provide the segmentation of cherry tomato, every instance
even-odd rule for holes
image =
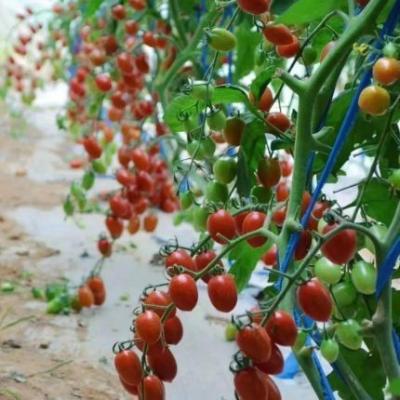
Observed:
[[[199,254],[195,257],[195,261],[197,272],[201,271],[207,267],[217,256],[215,252],[211,250],[209,250]],[[211,276],[209,273],[202,277],[202,280],[207,283],[210,280]],[[217,266],[222,267],[222,262],[219,262]]]
[[[279,310],[274,312],[268,320],[266,325],[266,329],[272,341],[283,346],[293,346],[296,340],[298,332],[296,324],[292,316],[285,311]]]
[[[357,292],[354,286],[351,281],[345,281],[337,284],[332,287],[332,294],[334,298],[336,304],[339,309],[353,304],[357,297]]]
[[[177,366],[176,361],[174,356],[168,347],[166,347],[159,351],[154,351],[150,353],[147,357],[148,363],[153,372],[163,381],[168,382],[172,382],[176,376],[177,372]]]
[[[276,198],[277,202],[281,202],[285,201],[289,197],[290,191],[288,186],[285,182],[281,182],[277,185],[276,190]]]
[[[148,294],[148,296],[144,300],[144,304],[146,309],[154,312],[161,318],[162,318],[165,310],[172,304],[172,300],[169,293],[157,290],[155,290]],[[175,309],[169,314],[168,318],[173,318],[176,313]]]
[[[100,238],[97,244],[99,252],[105,257],[110,257],[112,252],[112,247],[111,243],[108,239]]]
[[[126,382],[120,377],[120,381],[122,385],[127,392],[131,394],[136,395],[138,394],[138,386],[136,385],[132,385]]]
[[[315,275],[318,279],[327,284],[335,284],[339,282],[342,276],[342,271],[341,266],[333,263],[326,258],[322,257],[315,263],[314,270]]]
[[[178,309],[185,311],[189,311],[193,310],[197,303],[198,299],[198,292],[195,280],[191,276],[187,274],[180,274],[172,278],[169,285],[169,292],[171,296],[172,300]]]
[[[339,346],[337,342],[333,339],[324,339],[321,344],[320,349],[321,354],[329,363],[333,363],[337,360],[339,353]]]
[[[124,6],[120,4],[118,4],[112,8],[112,14],[115,19],[120,20],[124,19],[126,16],[126,11]]]
[[[293,41],[293,35],[289,28],[282,24],[269,24],[264,27],[263,32],[265,39],[275,45],[290,45]]]
[[[358,102],[360,109],[365,113],[377,116],[385,114],[389,107],[391,101],[389,92],[385,89],[381,87],[372,85],[365,88],[361,93]]]
[[[114,195],[109,201],[110,208],[112,212],[116,217],[124,219],[129,219],[132,214],[132,208],[130,202],[126,199],[124,198],[120,195]]]
[[[291,175],[292,174],[293,166],[291,162],[287,160],[282,160],[280,161],[281,173],[283,177],[287,177]]]
[[[217,51],[229,51],[233,50],[236,46],[236,39],[235,35],[226,29],[222,28],[212,28],[207,34],[209,43],[212,48]]]
[[[178,344],[181,340],[183,336],[183,326],[180,319],[176,316],[169,318],[165,321],[163,326],[164,332],[164,337],[167,344],[171,344],[174,345]]]
[[[271,377],[267,376],[265,376],[267,386],[268,390],[268,400],[282,400],[282,397],[279,389],[276,384]]]
[[[232,182],[236,176],[237,169],[237,165],[236,161],[232,158],[221,158],[214,162],[213,171],[215,178],[219,183],[224,184],[228,184]]]
[[[161,380],[155,375],[150,375],[145,377],[138,387],[139,396],[139,400],[165,400],[165,391],[164,386]]]
[[[276,375],[282,372],[284,367],[284,359],[282,353],[279,348],[275,343],[272,343],[271,348],[271,354],[268,361],[260,363],[255,363],[255,366],[261,371],[266,374]]]
[[[268,11],[270,6],[271,1],[269,0],[238,0],[238,4],[239,6],[244,12],[256,15],[262,14]]]
[[[240,330],[236,336],[236,341],[239,348],[242,353],[257,363],[261,363],[266,362],[270,359],[272,346],[270,337],[265,329],[259,325],[254,323]]]
[[[262,261],[268,266],[276,266],[277,262],[277,258],[278,254],[277,253],[277,249],[276,245],[272,245],[270,249],[262,256]]]
[[[87,285],[84,285],[79,288],[78,293],[79,304],[83,307],[88,307],[88,308],[94,305],[94,295],[93,293]]]
[[[272,220],[278,227],[282,226],[286,218],[286,207],[282,207],[274,211],[272,215]]]
[[[143,170],[145,171],[149,170],[150,166],[150,159],[147,153],[142,150],[143,149],[135,148],[131,153],[131,157],[133,162],[134,162],[135,167],[139,170]]]
[[[348,320],[340,323],[339,324],[336,329],[335,333],[337,338],[341,344],[348,348],[352,350],[356,350],[360,349],[363,341],[361,334],[360,336],[361,327],[357,321],[352,319]]]
[[[278,184],[281,177],[281,172],[279,163],[278,159],[274,158],[265,158],[259,161],[257,172],[257,175],[260,182],[263,186],[267,188],[271,188]]]
[[[373,67],[373,76],[375,80],[379,83],[383,85],[392,85],[400,79],[400,61],[393,58],[382,57],[378,60]]]
[[[279,112],[270,112],[267,117],[266,121],[270,126],[271,132],[276,134],[280,134],[286,132],[291,126],[291,122],[289,118],[283,113]]]
[[[208,127],[212,130],[217,131],[224,129],[227,123],[227,120],[225,114],[223,110],[217,109],[218,110],[214,110],[211,114],[207,116],[207,123]]]
[[[243,233],[242,226],[243,226],[243,222],[246,217],[249,213],[250,212],[240,212],[242,213],[238,214],[234,217],[238,233],[241,234]]]
[[[140,228],[140,220],[137,214],[133,214],[129,220],[128,225],[128,229],[129,233],[133,235],[134,234],[138,232]]]
[[[147,232],[154,232],[157,226],[158,222],[158,217],[154,214],[149,214],[147,215],[146,215],[143,222],[144,222],[144,230]]]
[[[207,229],[207,222],[209,217],[209,213],[207,209],[202,207],[195,207],[193,210],[193,222],[194,228],[198,231],[203,231]]]
[[[229,191],[227,186],[219,182],[214,181],[210,181],[207,185],[206,187],[206,191],[205,196],[208,201],[215,203],[224,203],[228,200]]]
[[[114,364],[117,371],[121,379],[125,382],[131,385],[138,385],[142,378],[143,373],[140,360],[138,356],[134,351],[130,350],[125,350],[116,354],[114,360]]]
[[[235,308],[237,301],[237,290],[235,281],[233,276],[229,274],[223,274],[211,278],[208,283],[208,294],[211,302],[216,309],[223,312],[231,312]]]
[[[292,38],[292,42],[288,44],[284,45],[280,45],[276,47],[276,51],[279,56],[286,58],[291,58],[296,56],[300,50],[300,43],[297,37],[293,35]]]
[[[242,227],[242,231],[244,235],[245,234],[255,231],[263,227],[266,219],[266,214],[261,212],[253,211],[247,215],[243,221]],[[261,247],[266,243],[267,239],[263,236],[256,236],[247,240],[251,247]]]
[[[344,264],[350,261],[354,256],[356,252],[357,248],[357,242],[356,231],[347,229],[342,231],[341,231],[322,245],[321,250],[324,256],[334,263],[339,264]],[[323,230],[323,234],[326,234],[338,227],[338,224],[332,224],[330,225],[326,225]]]
[[[195,272],[196,270],[196,265],[192,257],[183,249],[180,249],[175,251],[168,256],[165,261],[165,267],[167,268],[175,266],[181,266],[185,268]]]
[[[106,291],[105,290],[105,286],[103,281],[101,277],[99,276],[94,276],[90,278],[89,278],[87,282],[88,287],[90,288],[93,293]]]
[[[110,234],[113,239],[119,238],[122,234],[123,232],[123,224],[122,220],[116,217],[112,216],[108,216],[106,219],[105,223],[108,230]]]
[[[314,278],[298,287],[297,295],[298,304],[306,315],[310,317],[316,321],[325,322],[329,320],[332,313],[332,299],[329,292],[321,282],[318,279]]]
[[[273,104],[274,99],[272,91],[267,87],[266,87],[260,98],[258,102],[258,107],[261,111],[265,112],[269,112]]]
[[[226,242],[225,238],[229,240],[233,239],[236,235],[236,225],[235,220],[230,213],[226,211],[221,209],[208,217],[207,224],[207,229],[210,235],[216,243],[225,244]]]
[[[83,145],[90,158],[94,160],[100,158],[102,154],[102,148],[99,144],[95,136],[87,136],[83,141]]]
[[[101,74],[96,76],[95,81],[96,85],[99,90],[103,92],[107,92],[111,90],[112,86],[112,82],[110,76],[105,74]]]
[[[161,335],[162,328],[161,324],[161,320],[158,314],[150,310],[146,310],[136,318],[135,324],[136,332],[143,341],[148,344],[152,344],[156,343],[159,339]]]
[[[241,141],[242,136],[246,126],[244,121],[237,117],[233,117],[233,118],[228,119],[224,128],[224,136],[227,143],[232,146],[239,146]]]
[[[305,230],[300,233],[300,238],[295,250],[294,257],[296,261],[304,259],[308,252],[311,246],[312,238],[310,231]]]
[[[353,266],[351,273],[351,279],[355,287],[358,292],[366,295],[370,295],[375,293],[376,284],[377,278],[377,271],[373,264],[365,262],[361,260],[356,262]]]

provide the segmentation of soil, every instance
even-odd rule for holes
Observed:
[[[12,293],[0,292],[0,399],[28,400],[119,399],[126,398],[110,365],[104,364],[104,360],[90,360],[79,356],[79,347],[86,335],[87,326],[76,313],[66,316],[50,316],[45,313],[46,304],[32,299],[31,288],[37,286],[42,287],[60,277],[63,268],[58,268],[51,272],[35,274],[31,272],[40,263],[57,255],[60,250],[49,247],[24,231],[17,223],[8,216],[16,207],[27,206],[43,210],[60,205],[68,189],[68,182],[41,182],[31,179],[26,168],[34,152],[39,133],[32,128],[26,129],[10,117],[3,108],[0,112],[0,118],[2,129],[0,140],[1,153],[0,158],[0,283],[10,282],[16,287]],[[16,138],[11,133],[24,129],[24,134]],[[65,162],[65,169],[69,165]]]

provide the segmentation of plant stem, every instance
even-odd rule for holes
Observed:
[[[187,46],[188,41],[185,34],[185,30],[182,24],[180,15],[179,14],[179,6],[177,0],[169,0],[169,7],[171,14],[171,16],[173,20],[182,46]]]

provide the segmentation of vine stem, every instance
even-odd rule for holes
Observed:
[[[188,42],[186,37],[185,30],[182,24],[180,15],[179,14],[179,8],[177,0],[169,0],[169,7],[171,14],[171,16],[174,22],[179,38],[181,45],[186,46],[187,46]]]

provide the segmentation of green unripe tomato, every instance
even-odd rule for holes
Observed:
[[[324,257],[322,257],[315,263],[314,270],[315,276],[323,282],[327,284],[335,284],[339,282],[342,276],[342,269],[340,265],[332,263],[331,261]]]
[[[377,225],[377,224],[370,227],[370,230],[378,239],[383,240],[387,233],[388,228],[384,225]],[[373,243],[369,237],[365,236],[365,243],[364,241],[365,248],[369,250],[370,252],[375,253],[375,247]]]
[[[228,191],[228,187],[220,182],[212,181],[208,183],[206,187],[205,196],[208,201],[216,203],[221,202],[225,203],[227,201],[229,193]]]
[[[210,129],[216,131],[220,131],[224,129],[226,125],[226,118],[225,113],[221,109],[214,111],[209,115],[207,117],[207,124]]]
[[[311,65],[317,60],[318,54],[316,50],[311,46],[309,45],[305,47],[302,54],[302,59],[305,66],[307,66]]]
[[[216,161],[213,166],[213,172],[216,180],[221,183],[228,184],[233,181],[236,176],[237,168],[237,164],[235,159],[231,158],[221,158]]]
[[[400,169],[395,169],[389,177],[388,180],[391,185],[397,190],[400,190]]]
[[[209,214],[208,210],[206,208],[200,207],[195,207],[193,210],[193,222],[194,228],[198,231],[202,231],[206,230],[207,225],[207,221]]]
[[[236,335],[238,331],[235,325],[231,323],[230,323],[226,325],[225,332],[225,340],[229,342],[232,341],[234,341],[236,337]]]
[[[368,295],[375,293],[376,282],[377,278],[377,271],[373,264],[362,261],[357,261],[353,266],[351,274],[351,278],[354,285],[357,291],[363,294]]]
[[[341,282],[337,284],[332,287],[332,293],[334,297],[336,303],[339,308],[345,307],[353,304],[357,297],[357,292],[354,286],[350,280],[346,280],[348,281]]]
[[[254,186],[251,191],[251,195],[255,197],[257,201],[264,204],[269,202],[271,198],[272,194],[272,190],[263,186]]]
[[[226,29],[222,28],[212,28],[208,33],[208,41],[210,45],[214,50],[219,51],[230,51],[234,49],[237,41],[235,35]]]
[[[332,363],[336,361],[338,357],[339,353],[339,346],[337,342],[333,339],[327,339],[322,341],[320,348],[321,355],[330,363]]]
[[[194,81],[192,85],[191,95],[197,99],[201,101],[205,101],[206,102],[211,99],[214,91],[214,87],[207,82],[205,81]]]
[[[393,58],[397,59],[399,54],[397,46],[392,42],[387,42],[389,43],[386,43],[383,49],[383,54],[384,56],[389,58]]]
[[[361,328],[358,322],[352,319],[348,320],[340,323],[336,330],[336,336],[340,343],[344,346],[352,350],[356,350],[360,349],[363,341],[362,337],[360,333]]]
[[[186,119],[185,119],[183,123],[185,128],[186,132],[191,132],[195,130],[198,126],[199,125],[197,119],[192,116],[191,116]]]
[[[179,194],[181,208],[184,210],[188,209],[192,204],[193,202],[193,196],[191,192],[189,191],[182,193]]]

